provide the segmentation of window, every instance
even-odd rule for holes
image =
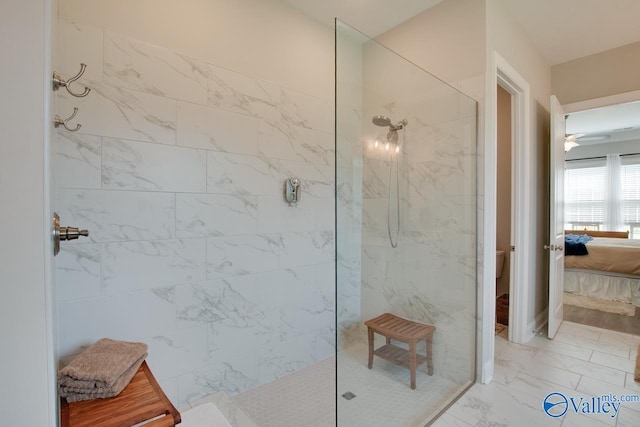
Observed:
[[[623,159],[621,170],[621,179],[622,187],[621,191],[622,205],[622,211],[623,221],[630,233],[630,237],[640,239],[640,156],[630,156]]]
[[[606,170],[604,162],[582,161],[567,162],[567,168],[565,174],[565,229],[598,229],[604,223],[605,209],[605,194]]]
[[[573,229],[578,230],[584,229],[595,230],[602,230],[606,216],[607,174],[606,163],[604,159],[570,161],[566,162],[565,181],[565,229],[569,230]],[[640,239],[640,155],[622,157],[622,164],[620,170],[621,189],[619,202],[622,210],[622,219],[626,230],[630,231],[630,238]]]

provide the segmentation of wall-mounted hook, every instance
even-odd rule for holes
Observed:
[[[84,88],[84,92],[78,93],[73,92],[70,88],[70,84],[79,79],[84,73],[86,69],[86,64],[80,63],[81,67],[79,73],[75,76],[67,80],[65,80],[56,72],[53,73],[53,90],[56,91],[61,87],[65,87],[67,89],[68,93],[76,97],[84,97],[88,95],[91,89],[87,87]]]
[[[79,123],[74,129],[67,127],[67,123],[75,117],[78,111],[78,108],[74,107],[74,110],[71,116],[66,119],[62,119],[57,115],[55,116],[54,121],[54,125],[57,129],[59,126],[63,126],[67,131],[74,132],[78,131],[81,127]]]

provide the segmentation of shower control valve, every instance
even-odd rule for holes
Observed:
[[[289,204],[290,207],[296,207],[299,201],[300,197],[300,193],[301,187],[300,188],[301,181],[297,178],[290,178],[285,181],[285,189],[284,191],[285,195],[285,199]]]

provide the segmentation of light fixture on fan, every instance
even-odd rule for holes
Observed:
[[[567,152],[571,150],[573,148],[579,146],[579,143],[577,142],[579,137],[583,136],[585,134],[573,134],[571,135],[566,135],[564,139],[564,151]]]

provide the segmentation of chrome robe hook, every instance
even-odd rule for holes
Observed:
[[[55,128],[57,128],[61,126],[63,126],[67,131],[74,132],[78,131],[81,127],[80,123],[73,129],[67,126],[67,123],[75,117],[78,111],[78,108],[74,107],[74,110],[71,116],[70,116],[66,119],[62,119],[57,115],[55,115],[54,120],[54,124]]]
[[[75,76],[67,80],[65,80],[56,72],[53,73],[53,90],[56,91],[61,87],[65,87],[67,89],[68,93],[75,97],[84,97],[88,95],[91,89],[87,87],[84,88],[84,92],[80,93],[73,92],[70,88],[70,84],[74,82],[80,78],[84,73],[86,69],[86,64],[80,63],[81,67],[79,73]]]

